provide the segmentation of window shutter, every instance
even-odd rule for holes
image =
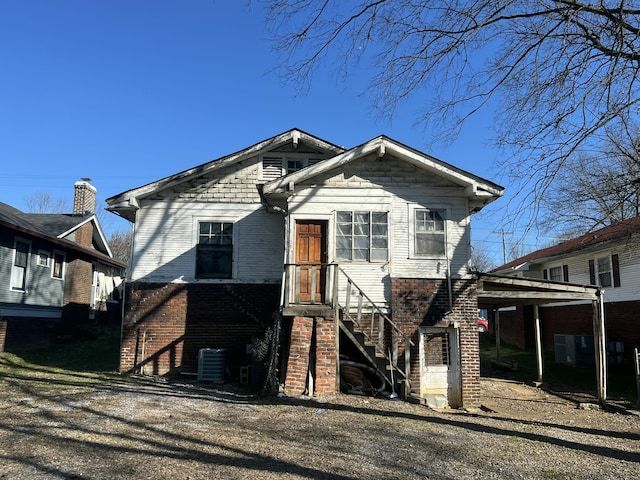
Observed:
[[[613,286],[616,287],[620,287],[621,283],[620,280],[619,261],[618,254],[615,254],[611,256],[612,263],[613,277]]]
[[[569,270],[568,265],[563,265],[563,280],[566,282],[570,281],[569,280]]]
[[[589,270],[590,282],[591,285],[596,285],[595,268],[595,263],[593,259],[590,259],[588,262],[589,266]]]
[[[547,280],[548,278],[548,271],[547,269],[543,269],[543,279]]]

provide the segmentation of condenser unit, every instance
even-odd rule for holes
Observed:
[[[220,384],[224,383],[226,365],[225,364],[225,349],[215,349],[207,348],[199,350],[198,367],[198,381],[210,382]]]
[[[555,352],[555,363],[568,364],[572,366],[593,366],[595,362],[595,353],[593,336],[589,335],[568,335],[554,334]]]

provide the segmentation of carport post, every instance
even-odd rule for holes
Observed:
[[[498,365],[501,361],[500,342],[500,316],[499,311],[497,308],[494,312],[494,321],[495,319],[494,326],[495,331],[496,351],[496,361]]]
[[[600,288],[597,293],[599,299],[592,302],[593,310],[594,343],[596,359],[596,370],[597,390],[599,403],[603,406],[605,405],[607,396],[607,376],[606,353],[606,338],[604,318],[604,307],[602,291]]]
[[[537,379],[538,383],[543,381],[543,355],[541,335],[540,321],[539,308],[538,304],[534,304],[535,330],[536,355],[537,363]]]

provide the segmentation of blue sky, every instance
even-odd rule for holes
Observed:
[[[271,72],[277,58],[269,42],[260,5],[256,2],[211,0],[167,1],[1,0],[0,11],[0,200],[24,211],[26,198],[43,191],[55,197],[72,199],[74,182],[83,177],[91,178],[100,200],[249,146],[254,143],[295,127],[348,148],[383,134],[509,188],[496,171],[497,152],[489,148],[491,112],[471,120],[454,145],[426,148],[432,139],[422,128],[414,125],[417,115],[411,104],[402,106],[392,122],[371,117],[368,100],[359,96],[366,85],[366,67],[347,83],[337,80],[331,71],[317,71],[308,93],[302,96]],[[500,262],[502,255],[498,207],[507,203],[502,198],[473,222],[473,237]],[[128,228],[128,223],[108,214],[103,223],[107,231]]]

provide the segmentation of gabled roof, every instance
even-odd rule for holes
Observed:
[[[575,238],[565,241],[553,246],[537,250],[492,270],[492,272],[499,272],[507,270],[515,270],[531,263],[539,263],[553,257],[560,257],[569,255],[578,251],[588,249],[594,247],[602,247],[612,242],[623,241],[632,236],[640,233],[640,216],[625,220]]]
[[[194,178],[220,170],[243,160],[271,151],[289,143],[296,145],[300,142],[324,152],[334,155],[344,152],[344,148],[335,145],[296,128],[294,128],[283,133],[262,141],[240,151],[210,161],[200,165],[142,186],[121,193],[106,199],[108,206],[107,210],[117,213],[133,222],[134,213],[139,207],[139,200],[167,189],[173,188]]]
[[[47,214],[33,214],[25,213],[7,204],[0,202],[0,224],[19,232],[48,240],[64,248],[70,248],[95,257],[121,267],[127,267],[125,264],[114,259],[103,232],[95,215]],[[89,221],[94,224],[93,243],[97,246],[97,250],[80,245],[66,238]]]
[[[385,136],[379,136],[363,144],[339,154],[334,157],[272,181],[263,186],[262,191],[263,196],[287,194],[295,184],[307,181],[323,173],[372,154],[382,157],[387,153],[443,178],[464,188],[465,194],[470,200],[472,211],[478,211],[487,204],[504,194],[504,188],[494,183],[465,171],[429,155],[414,149]]]
[[[40,230],[49,234],[49,235],[58,237],[62,235],[66,232],[72,231],[92,218],[93,214],[85,215],[57,214],[33,214],[25,213],[21,216],[33,225],[37,226]]]

